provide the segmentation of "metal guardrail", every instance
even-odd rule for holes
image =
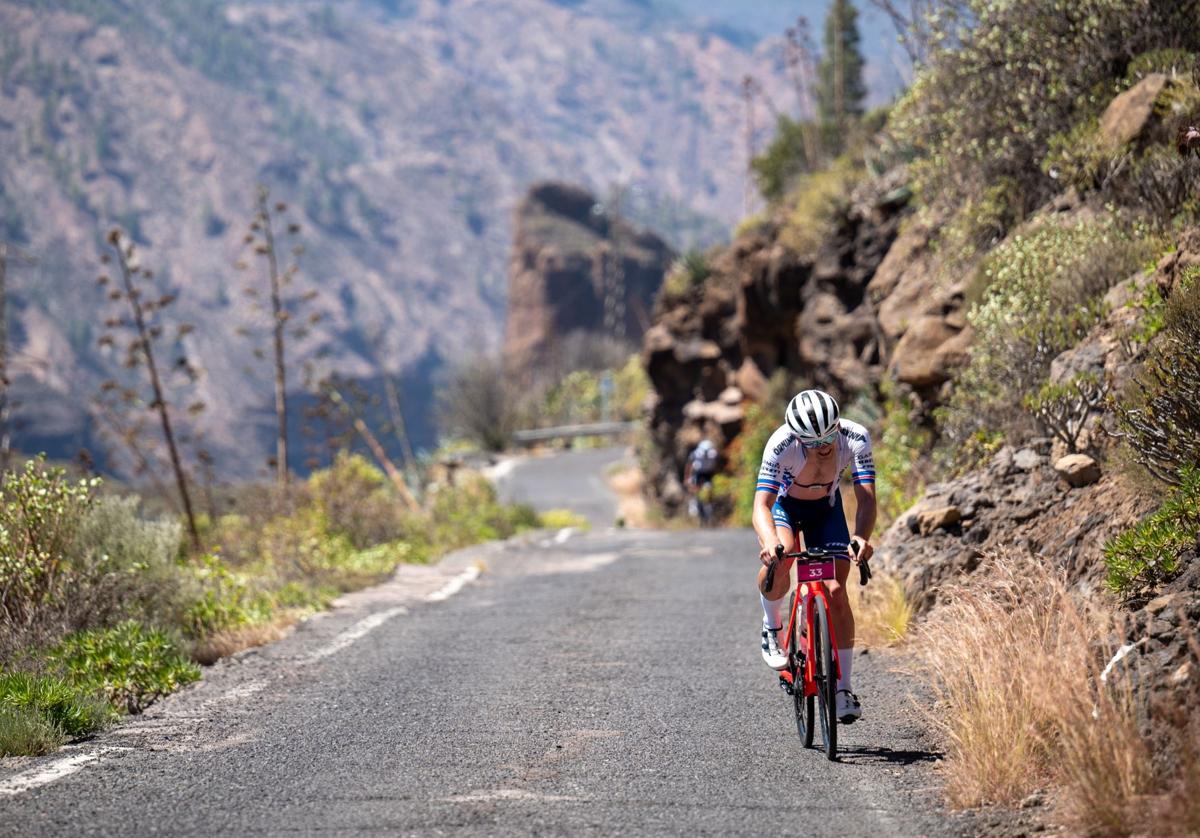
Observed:
[[[639,427],[641,423],[634,421],[627,422],[606,422],[563,426],[516,431],[513,435],[514,441],[519,444],[529,444],[557,439],[567,439],[585,436],[615,436],[632,431]]]

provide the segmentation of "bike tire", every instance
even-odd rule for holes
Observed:
[[[814,719],[815,705],[815,696],[804,696],[804,659],[803,655],[804,645],[804,606],[802,601],[797,610],[792,641],[793,689],[794,708],[798,733],[805,748],[812,748],[815,731]],[[795,597],[799,598],[798,590]]]
[[[814,648],[816,656],[814,674],[817,685],[817,703],[819,711],[823,746],[828,760],[836,760],[837,742],[836,690],[837,679],[833,655],[829,625],[829,619],[824,598],[817,596],[815,602],[814,627],[815,637]]]

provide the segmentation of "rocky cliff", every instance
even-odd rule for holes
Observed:
[[[730,224],[741,199],[742,173],[725,162],[739,156],[740,78],[751,71],[778,94],[786,71],[756,46],[670,20],[607,9],[602,13],[548,0],[499,0],[317,3],[208,0],[0,0],[0,238],[21,247],[35,262],[9,265],[13,398],[18,404],[17,445],[72,457],[81,446],[96,449],[96,418],[87,405],[102,380],[120,372],[119,362],[96,351],[105,313],[103,294],[93,286],[103,235],[116,224],[135,237],[161,291],[179,294],[170,315],[197,326],[181,347],[202,373],[186,399],[207,402],[204,429],[224,471],[243,476],[257,469],[271,422],[271,377],[235,330],[263,325],[232,264],[242,257],[256,183],[266,183],[302,225],[303,255],[294,294],[317,293],[307,310],[324,316],[295,350],[294,400],[304,397],[299,368],[308,360],[370,384],[386,371],[420,383],[405,402],[420,445],[433,441],[422,401],[439,360],[462,351],[462,323],[485,348],[497,347],[503,327],[505,264],[514,206],[531,180],[565,175],[600,190],[618,182],[637,184],[641,211],[681,233]]]
[[[646,486],[667,511],[677,511],[682,499],[680,480],[687,452],[704,436],[724,447],[740,433],[746,405],[764,398],[768,377],[782,369],[845,400],[861,393],[871,396],[885,373],[932,397],[963,356],[967,340],[960,287],[937,287],[924,260],[928,234],[918,229],[900,234],[909,199],[901,169],[859,187],[835,216],[831,232],[812,253],[800,253],[780,241],[782,225],[774,220],[752,229],[712,256],[703,279],[680,278],[683,288],[661,296],[653,324],[643,343],[643,361],[655,389],[648,422],[654,453]]]
[[[561,182],[536,183],[517,207],[514,225],[514,240],[509,270],[508,313],[504,355],[518,371],[549,365],[564,340],[572,336],[601,335],[636,344],[648,326],[654,299],[674,255],[668,245],[653,232],[636,228],[616,214],[616,208],[606,208],[587,190]]]

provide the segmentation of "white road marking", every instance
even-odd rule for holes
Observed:
[[[473,581],[479,577],[481,572],[478,566],[472,566],[467,569],[452,579],[441,588],[425,597],[427,602],[438,602],[443,601],[457,593],[468,583]]]
[[[11,797],[58,780],[80,771],[87,765],[109,753],[130,750],[122,747],[110,747],[94,751],[60,759],[43,766],[22,772],[0,783],[0,797]]]
[[[238,701],[242,699],[247,698],[265,689],[269,685],[264,681],[252,681],[236,687],[205,702],[205,707],[217,704]]]
[[[584,800],[580,797],[543,794],[522,789],[505,788],[490,790],[480,790],[444,798],[440,801],[454,803],[479,803],[503,801],[542,802],[568,802]]]
[[[621,557],[616,552],[598,553],[552,561],[538,567],[535,572],[539,574],[553,574],[590,572],[616,561]]]
[[[369,615],[339,634],[328,646],[315,652],[305,660],[309,663],[314,663],[332,655],[348,647],[356,641],[395,616],[406,613],[408,609],[402,605],[384,611]]]
[[[522,460],[518,458],[509,458],[501,461],[491,467],[484,470],[484,475],[493,482],[497,482],[507,477]]]

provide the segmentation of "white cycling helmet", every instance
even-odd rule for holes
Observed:
[[[785,413],[785,421],[797,438],[803,441],[811,441],[825,438],[837,430],[840,413],[836,401],[828,394],[819,390],[810,389],[798,393],[790,402]]]
[[[701,440],[696,447],[696,451],[706,451],[715,448],[713,444],[710,440],[706,438]]]

